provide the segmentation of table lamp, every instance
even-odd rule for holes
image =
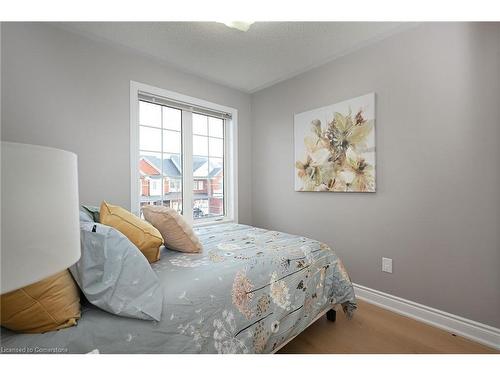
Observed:
[[[0,287],[1,295],[31,284],[53,275],[67,268],[78,260],[80,255],[79,203],[77,165],[77,156],[70,152],[47,147],[1,141],[1,245],[0,260],[1,266]]]

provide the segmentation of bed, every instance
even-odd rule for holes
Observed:
[[[159,278],[164,291],[163,311],[160,322],[121,317],[108,313],[82,301],[82,316],[77,326],[43,334],[18,334],[3,328],[1,332],[1,352],[6,353],[87,353],[96,350],[100,353],[273,353],[301,332],[322,314],[337,305],[342,306],[344,312],[350,317],[356,307],[353,286],[341,261],[329,246],[309,238],[232,223],[201,227],[196,230],[205,250],[199,254],[189,254],[162,248],[161,259],[152,265]]]

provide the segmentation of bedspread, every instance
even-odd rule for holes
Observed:
[[[83,306],[81,318],[77,326],[43,334],[17,334],[2,328],[1,351],[5,353],[27,352],[36,353],[85,353],[95,349],[102,353],[268,353],[304,330],[319,313],[336,304],[342,305],[345,313],[350,316],[356,307],[353,286],[341,261],[329,246],[309,238],[237,224],[220,224],[196,229],[205,250],[199,254],[187,254],[163,248],[160,260],[152,265],[160,280],[164,293],[162,321],[154,322],[116,316],[88,304]]]

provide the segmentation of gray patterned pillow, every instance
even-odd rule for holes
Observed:
[[[81,222],[81,257],[78,262],[69,268],[72,275],[89,302],[106,311],[120,316],[159,321],[161,317],[163,302],[163,292],[158,279],[147,260],[135,245],[124,235],[114,228],[92,222]]]
[[[83,211],[87,212],[88,215],[91,216],[94,222],[100,222],[100,208],[95,206],[83,205],[83,203],[80,207],[81,211],[83,210]]]
[[[93,215],[82,206],[80,206],[79,215],[80,222],[94,222],[94,220]]]

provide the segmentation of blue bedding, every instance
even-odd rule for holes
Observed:
[[[161,259],[152,265],[160,280],[163,290],[163,312],[159,322],[120,317],[88,304],[82,305],[82,316],[77,326],[43,334],[18,334],[2,328],[1,349],[2,353],[86,353],[96,349],[101,353],[266,353],[271,352],[306,328],[319,313],[336,304],[342,305],[345,313],[351,315],[356,307],[353,286],[341,261],[330,247],[312,239],[238,224],[221,224],[196,229],[204,248],[201,254],[182,253],[167,249],[162,250]]]

